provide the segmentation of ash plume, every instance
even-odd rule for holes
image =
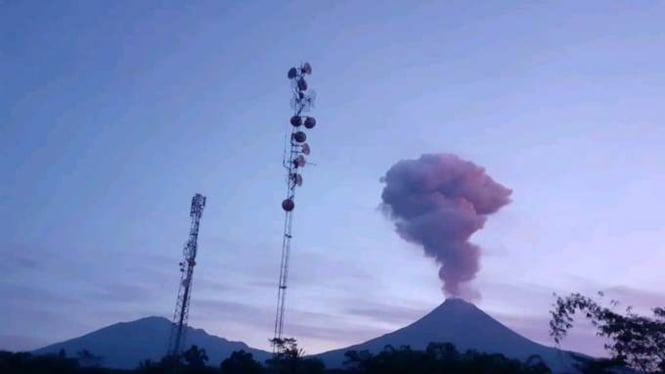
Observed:
[[[481,167],[451,154],[425,154],[414,160],[402,160],[393,165],[382,179],[385,184],[382,194],[382,209],[395,223],[396,231],[403,239],[422,246],[427,256],[433,258],[440,266],[439,277],[444,283],[443,289],[446,296],[460,297],[462,293],[461,284],[472,280],[479,269],[480,247],[468,241],[471,235],[483,227],[488,215],[495,213],[502,207],[510,203],[511,190],[491,179]]]

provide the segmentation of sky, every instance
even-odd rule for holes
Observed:
[[[665,198],[665,149],[665,67],[665,3],[657,1],[386,1],[381,4],[351,1],[64,1],[53,2],[2,0],[0,4],[0,223],[0,306],[5,322],[0,325],[0,349],[25,350],[72,338],[113,323],[153,315],[172,318],[179,279],[178,265],[189,228],[189,206],[193,193],[206,194],[189,323],[219,336],[267,349],[273,332],[282,233],[285,172],[281,165],[284,137],[291,114],[288,69],[307,60],[313,65],[309,86],[317,92],[316,126],[309,134],[312,166],[305,167],[303,187],[297,192],[285,329],[309,354],[346,346],[384,334],[415,321],[445,300],[435,265],[418,246],[401,239],[380,209],[382,177],[395,162],[429,153],[452,153],[483,167],[489,176],[512,190],[511,203],[489,218],[484,228],[470,239],[483,248],[478,276],[470,285],[482,295],[474,303],[506,325],[533,340],[552,345],[547,324],[554,293],[603,291],[640,311],[665,303],[665,243]],[[562,346],[592,354],[602,354],[602,344],[583,323]]]

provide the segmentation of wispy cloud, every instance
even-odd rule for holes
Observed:
[[[614,286],[602,290],[605,294],[605,298],[611,298],[619,301],[619,305],[625,307],[632,306],[637,311],[641,313],[650,313],[651,309],[655,307],[665,307],[665,292],[655,292],[651,290],[645,290],[623,286]]]
[[[422,308],[384,304],[373,302],[365,302],[367,303],[362,303],[357,306],[350,306],[344,309],[344,314],[354,317],[358,317],[373,320],[377,322],[385,323],[393,325],[400,326],[413,322],[426,314],[427,310]]]

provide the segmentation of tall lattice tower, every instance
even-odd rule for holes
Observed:
[[[168,356],[174,356],[180,353],[185,340],[185,336],[189,311],[189,304],[191,296],[192,282],[193,273],[197,251],[197,243],[199,228],[199,224],[206,201],[206,197],[200,194],[195,194],[192,199],[190,212],[191,220],[191,226],[188,240],[185,245],[183,252],[184,259],[180,264],[181,280],[173,320],[172,328],[169,340]]]
[[[290,245],[292,237],[292,226],[295,192],[297,187],[301,186],[303,181],[301,171],[306,163],[305,156],[310,155],[310,146],[306,143],[307,137],[305,130],[311,130],[317,124],[314,117],[302,115],[311,109],[316,95],[314,91],[309,89],[305,77],[311,74],[312,70],[309,63],[305,63],[300,66],[291,68],[288,72],[288,77],[291,81],[293,92],[293,96],[291,100],[291,106],[294,111],[293,115],[290,119],[289,129],[286,136],[283,165],[287,170],[287,177],[286,181],[287,187],[286,199],[282,203],[282,208],[285,213],[284,229],[278,289],[278,299],[274,330],[273,347],[274,353],[278,348],[278,342],[283,341],[284,319],[290,249]]]

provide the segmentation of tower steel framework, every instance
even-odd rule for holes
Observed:
[[[197,245],[200,221],[206,202],[206,197],[197,193],[192,198],[190,211],[191,223],[188,241],[186,243],[183,250],[183,261],[179,263],[180,266],[181,278],[179,290],[169,341],[168,355],[174,356],[179,354],[184,344],[189,311],[189,307],[192,288],[192,280],[194,268],[196,263]]]
[[[296,188],[302,185],[302,178],[301,171],[307,162],[305,156],[310,155],[310,147],[306,141],[308,136],[304,130],[311,130],[317,124],[314,117],[302,115],[311,109],[316,95],[314,91],[309,89],[305,77],[311,74],[312,70],[309,63],[305,63],[297,67],[292,67],[288,72],[288,77],[291,81],[293,92],[291,103],[294,113],[290,119],[290,128],[287,132],[284,152],[283,165],[287,170],[287,189],[286,198],[282,203],[282,208],[285,213],[284,228],[278,288],[277,307],[274,329],[273,348],[274,353],[278,348],[278,343],[283,341],[283,337],[285,313],[285,306],[289,265],[290,248],[292,236],[293,212],[295,205],[294,201]]]

